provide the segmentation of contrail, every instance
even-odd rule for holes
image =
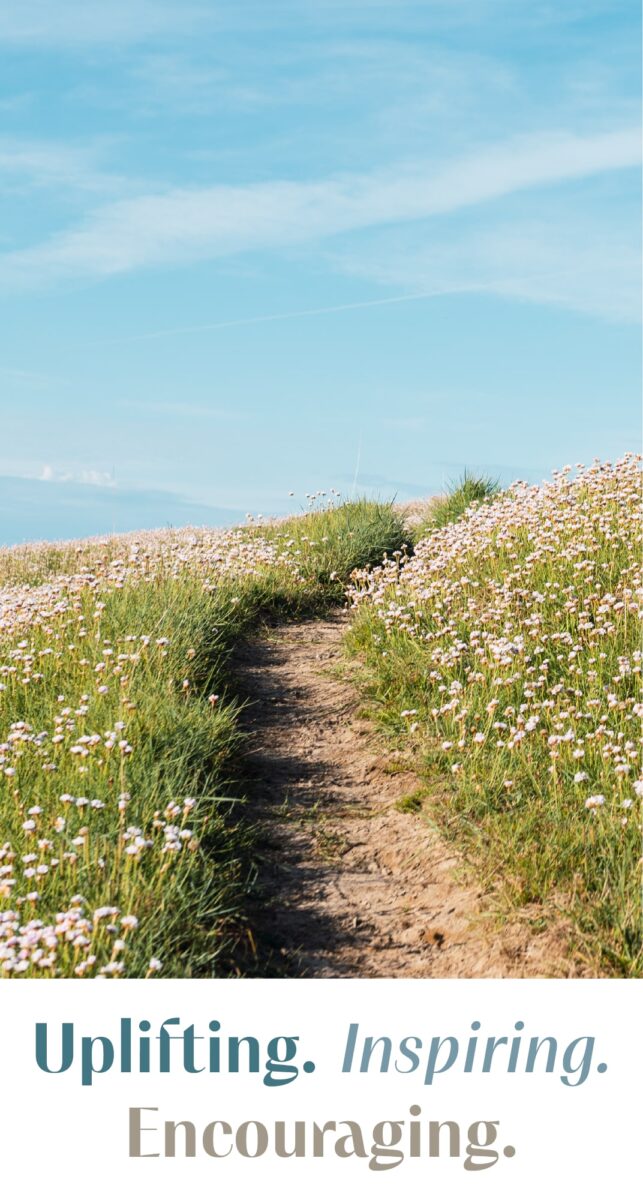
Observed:
[[[165,329],[111,340],[99,344],[125,343],[152,340],[192,333],[203,332],[277,321],[294,318],[336,313],[345,311],[405,303],[438,296],[480,290],[478,285],[438,289],[371,300],[332,306],[287,311],[271,314],[206,324]]]
[[[361,459],[362,439],[362,435],[360,431],[357,452],[357,458],[351,492],[351,498],[354,498],[357,483]]]

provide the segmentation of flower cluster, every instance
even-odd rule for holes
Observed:
[[[267,539],[254,527],[227,531],[187,529],[61,544],[35,544],[0,553],[0,577],[8,581],[0,590],[0,973],[92,976],[128,973],[126,945],[139,920],[135,913],[119,917],[123,897],[136,905],[145,894],[147,908],[169,875],[179,876],[199,846],[199,831],[194,825],[196,798],[163,795],[163,781],[155,780],[153,760],[139,769],[138,784],[133,786],[138,758],[151,738],[136,695],[153,693],[162,677],[189,703],[193,690],[196,650],[190,646],[177,663],[173,621],[141,628],[148,595],[173,595],[220,598],[222,610],[234,610],[245,585],[270,572],[283,572],[296,584],[302,575],[298,558],[278,535]],[[212,692],[206,704],[212,723],[220,718],[219,696]],[[155,956],[147,972],[161,969]]]
[[[412,556],[398,554],[376,569],[356,573],[349,597],[360,621],[369,627],[372,653],[382,661],[404,654],[418,683],[412,698],[420,709],[400,712],[400,721],[438,746],[455,777],[479,778],[482,764],[507,805],[539,792],[559,796],[570,809],[626,830],[639,766],[641,652],[638,627],[643,608],[640,544],[640,458],[629,454],[617,462],[565,468],[540,487],[518,482],[491,503],[474,504],[460,521],[436,531],[418,544]]]
[[[58,974],[58,961],[72,959],[73,974],[79,977],[94,975],[100,977],[121,975],[125,970],[124,959],[128,946],[128,935],[138,927],[138,919],[132,914],[122,915],[116,906],[105,906],[98,908],[90,915],[84,897],[75,895],[66,910],[58,912],[49,924],[34,916],[25,921],[18,911],[6,910],[0,914],[0,963],[5,974],[20,976],[28,972],[43,977],[52,977]],[[160,961],[152,960],[149,970],[153,973],[160,968]]]

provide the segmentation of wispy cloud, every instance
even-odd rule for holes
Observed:
[[[236,0],[146,0],[114,0],[93,4],[83,0],[4,0],[0,14],[0,37],[5,44],[34,47],[72,47],[99,44],[131,44],[169,36],[185,38],[206,29],[248,30],[289,27],[297,20],[313,28],[330,24],[349,27],[366,13],[370,24],[376,27],[399,27],[400,22],[424,25],[429,21],[458,25],[467,19],[477,23],[484,20],[490,8],[496,11],[500,5],[511,15],[516,6],[514,0],[396,0],[394,13],[389,0],[316,0],[302,6],[299,0],[247,0],[242,5]],[[536,10],[549,6],[532,1],[528,8]]]
[[[66,380],[58,376],[26,369],[9,367],[0,365],[0,376],[10,385],[29,388],[34,387],[38,388],[67,382]]]
[[[29,139],[0,138],[0,175],[4,192],[50,188],[56,190],[58,196],[63,192],[98,192],[111,198],[116,194],[129,193],[136,185],[136,181],[102,169],[99,164],[102,149],[101,145],[87,145]]]
[[[68,470],[55,467],[49,464],[44,464],[36,479],[41,482],[56,483],[72,483],[96,487],[115,487],[115,480],[111,473],[93,468],[84,468],[73,470]]]
[[[0,38],[5,45],[26,45],[30,47],[71,47],[89,44],[134,43],[157,36],[193,34],[200,25],[214,25],[212,8],[205,3],[178,3],[174,0],[111,0],[107,3],[92,4],[82,0],[4,0],[0,13]]]
[[[406,166],[373,174],[324,179],[316,182],[280,181],[247,185],[176,189],[122,200],[98,208],[79,226],[32,247],[0,257],[0,280],[15,285],[34,285],[70,277],[101,278],[159,264],[178,263],[260,249],[306,243],[348,231],[417,220],[453,212],[531,188],[545,187],[635,165],[641,156],[638,132],[634,128],[587,136],[553,132],[503,142],[435,167]]]
[[[402,304],[465,291],[474,291],[485,290],[477,285],[455,285],[448,288],[436,288],[414,293],[410,292],[395,296],[388,296],[336,305],[323,306],[312,308],[304,308],[254,316],[232,320],[161,329],[110,340],[107,344],[117,344],[157,340],[186,334],[215,331],[300,318],[339,313],[355,310]],[[152,405],[141,406],[158,411],[185,412],[184,406],[177,404]],[[191,410],[198,415],[218,416],[231,415],[199,408]]]
[[[410,290],[433,287],[448,292],[477,292],[564,308],[618,321],[637,322],[641,315],[641,281],[640,256],[637,252],[638,222],[636,213],[629,214],[622,221],[581,214],[574,204],[532,217],[481,222],[475,229],[441,230],[438,239],[425,230],[423,239],[383,234],[372,237],[368,248],[333,256],[336,268],[387,287],[406,287]]]

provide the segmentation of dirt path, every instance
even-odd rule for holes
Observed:
[[[530,936],[528,929],[514,925],[492,931],[479,893],[456,878],[458,862],[451,850],[420,816],[397,810],[395,803],[419,786],[416,777],[384,752],[368,722],[359,717],[359,696],[344,672],[339,673],[344,614],[329,619],[281,627],[243,647],[235,666],[241,696],[248,699],[244,724],[249,738],[250,786],[253,817],[261,823],[258,899],[251,916],[259,941],[260,974],[325,977],[463,977],[544,975],[564,973],[551,961],[561,953],[560,938]]]

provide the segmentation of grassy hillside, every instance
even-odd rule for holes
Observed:
[[[408,547],[403,520],[391,506],[362,501],[313,509],[300,518],[229,531],[181,530],[0,551],[0,968],[6,975],[50,976],[230,974],[253,939],[242,918],[252,872],[252,832],[239,791],[244,749],[229,662],[236,644],[268,618],[299,619],[350,601],[352,616],[347,645],[361,659],[365,691],[382,730],[426,782],[409,800],[409,819],[435,820],[471,861],[481,884],[494,883],[501,913],[522,909],[538,928],[564,914],[575,930],[573,950],[598,974],[641,974],[639,774],[641,589],[639,460],[630,455],[616,464],[594,464],[573,477],[567,467],[541,488],[518,484],[505,493],[491,480],[469,476],[428,508]]]
[[[541,488],[519,484],[506,493],[479,499],[461,515],[440,510],[439,528],[426,527],[412,557],[400,553],[377,569],[359,572],[350,593],[355,615],[349,643],[366,660],[366,684],[376,714],[396,746],[404,746],[425,776],[432,799],[424,809],[468,853],[487,880],[496,882],[505,908],[530,904],[533,920],[545,921],[560,912],[574,917],[577,949],[595,969],[616,975],[641,972],[640,837],[637,798],[643,791],[637,772],[639,761],[641,648],[640,467],[634,455],[613,464],[595,463],[572,479],[567,467]]]
[[[34,976],[165,975],[215,974],[232,970],[235,940],[243,936],[238,917],[247,884],[249,832],[235,797],[240,747],[236,703],[228,691],[227,659],[237,640],[271,614],[295,617],[322,611],[341,600],[351,571],[397,551],[405,539],[402,524],[390,506],[358,501],[269,526],[233,531],[182,530],[61,545],[34,545],[0,553],[0,964],[6,974]]]

